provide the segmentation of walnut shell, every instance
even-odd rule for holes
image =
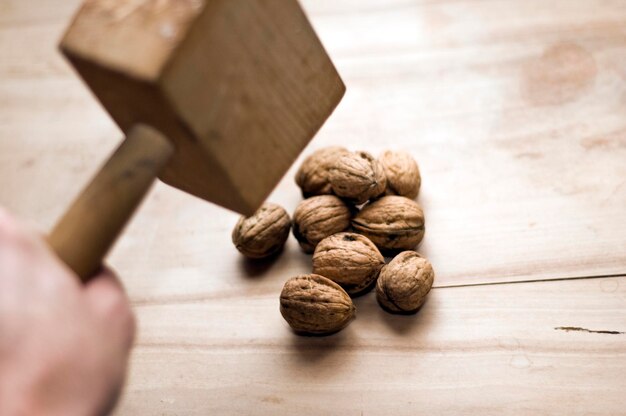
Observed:
[[[319,242],[325,238],[333,234],[344,231],[350,227],[350,221],[352,217],[352,209],[338,197],[330,195],[322,195],[313,197],[303,200],[297,207],[293,216],[293,233],[303,250],[308,253],[312,253]]]
[[[298,333],[323,335],[336,332],[347,326],[354,317],[356,309],[349,295],[338,285],[329,279],[315,274],[297,276],[288,280],[285,284],[280,296],[280,312],[289,325]]]
[[[291,221],[289,216],[285,209],[276,204],[270,203],[266,203],[250,217],[241,217],[237,223],[232,233],[232,240],[238,250],[247,257],[255,259],[265,258],[274,254],[282,249],[288,237],[291,226]]]
[[[418,165],[415,160],[408,152],[402,151],[388,151],[383,152],[378,158],[383,168],[387,180],[386,195],[399,195],[414,199],[418,196],[421,183],[421,177]]]
[[[330,169],[329,174],[329,180],[334,194],[358,205],[377,197],[385,192],[386,182],[384,171],[380,163],[367,152],[353,152],[341,156]]]
[[[318,244],[315,250],[312,261],[313,265],[313,273],[321,275],[330,279],[342,286],[347,293],[353,296],[363,293],[372,287],[381,269],[385,263],[384,258],[374,244],[362,234],[343,232],[327,237]]]
[[[305,198],[317,195],[331,194],[332,190],[328,179],[330,166],[333,166],[341,155],[349,153],[349,151],[343,147],[337,146],[328,146],[320,149],[314,152],[304,160],[296,174],[295,179],[297,185],[301,188],[302,194]]]
[[[352,221],[352,226],[357,232],[366,236],[380,249],[387,252],[392,251],[413,249],[421,242],[425,231],[425,221],[423,212],[419,204],[413,200],[400,196],[385,196],[366,205],[355,217]]]
[[[434,272],[431,263],[414,251],[405,251],[398,255],[382,268],[376,286],[377,300],[382,307],[392,313],[415,313],[423,303],[433,284],[434,278]]]

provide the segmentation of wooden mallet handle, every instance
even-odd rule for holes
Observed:
[[[54,228],[48,239],[49,244],[61,259],[84,281],[94,274],[101,265],[102,261],[158,175],[173,155],[174,148],[167,138],[152,127],[140,124],[133,127],[129,132],[126,139],[82,192]]]

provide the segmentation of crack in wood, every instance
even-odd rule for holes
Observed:
[[[625,332],[606,330],[591,330],[586,328],[578,327],[564,326],[560,326],[562,327],[557,327],[553,328],[556,330],[560,330],[568,332],[573,331],[592,333],[605,334],[610,334],[615,335],[622,334],[626,334]]]

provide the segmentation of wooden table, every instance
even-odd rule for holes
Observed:
[[[244,261],[230,244],[230,231],[238,216],[158,184],[109,260],[123,278],[137,314],[140,329],[126,390],[117,415],[296,414],[413,415],[418,414],[625,415],[626,373],[626,3],[622,0],[438,0],[306,0],[303,5],[347,84],[348,94],[306,152],[334,142],[376,153],[385,148],[406,148],[418,158],[424,179],[420,200],[427,215],[427,234],[420,250],[432,260],[438,277],[427,303],[416,316],[392,316],[379,309],[372,294],[356,299],[358,319],[339,334],[321,339],[293,335],[278,313],[278,294],[286,278],[310,270],[310,257],[300,252],[293,238],[277,262],[257,264]],[[122,136],[54,48],[79,0],[0,0],[0,203],[46,231]],[[291,170],[270,198],[293,211],[300,198]]]

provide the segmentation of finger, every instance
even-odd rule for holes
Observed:
[[[115,275],[111,270],[104,268],[87,283],[84,290],[85,296],[97,318],[103,322],[108,329],[118,336],[120,341],[126,348],[130,348],[134,339],[135,331],[135,319],[127,296],[122,285]]]

